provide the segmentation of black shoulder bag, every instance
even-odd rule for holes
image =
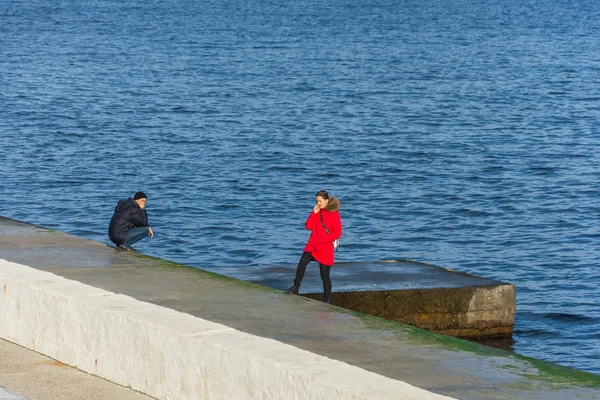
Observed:
[[[324,223],[323,219],[322,214],[323,213],[319,212],[320,218],[321,223],[324,229],[329,236],[330,232]],[[336,251],[339,245],[339,240],[337,239],[333,241],[334,249]]]

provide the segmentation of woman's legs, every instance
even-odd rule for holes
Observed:
[[[307,266],[310,262],[314,260],[310,252],[304,252],[301,257],[297,266],[296,275],[293,286],[287,290],[287,293],[294,294],[298,294],[300,285],[301,285]]]
[[[320,263],[319,265],[320,267],[320,274],[323,282],[324,294],[324,301],[327,303],[331,304],[331,300],[332,284],[330,276],[330,271],[331,267]]]

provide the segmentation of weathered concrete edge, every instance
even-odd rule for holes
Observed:
[[[465,337],[503,335],[510,334],[513,330],[516,307],[516,293],[514,285],[505,283],[495,286],[468,286],[460,288],[445,288],[343,292],[333,293],[334,304],[344,308],[390,320],[453,336]],[[307,293],[302,296],[314,299],[322,299],[322,294]]]
[[[267,398],[306,399],[451,399],[398,381],[270,339],[259,337],[166,308],[139,301],[125,295],[118,295],[49,273],[0,259],[0,337],[36,351],[69,365],[160,399],[263,399]]]

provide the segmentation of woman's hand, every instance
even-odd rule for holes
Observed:
[[[316,203],[313,209],[313,211],[316,215],[320,210],[320,208]]]

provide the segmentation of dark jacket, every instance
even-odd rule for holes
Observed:
[[[118,245],[124,243],[126,233],[129,229],[148,226],[148,219],[146,211],[141,209],[138,205],[131,197],[127,199],[119,200],[109,225],[109,237],[112,242]]]

